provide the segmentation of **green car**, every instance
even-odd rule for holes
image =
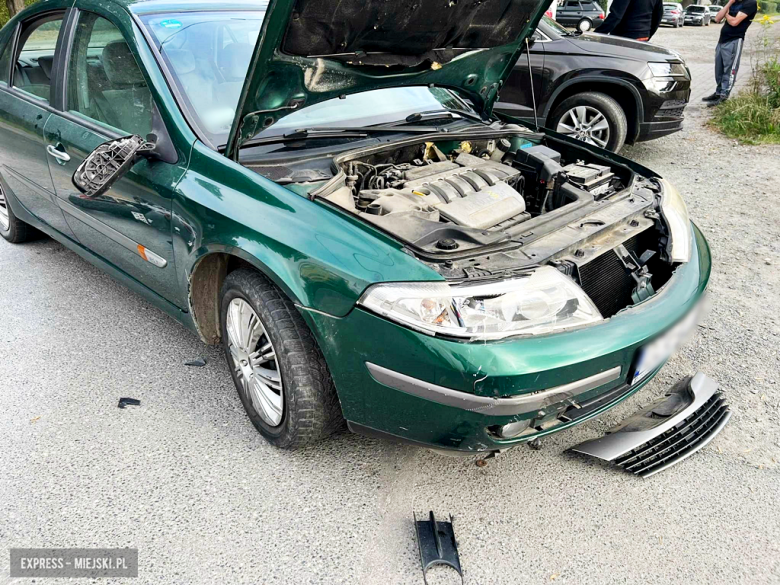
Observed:
[[[41,231],[107,272],[194,331],[208,344],[222,344],[237,390],[253,425],[275,447],[292,448],[319,440],[346,423],[352,431],[446,450],[496,452],[598,416],[641,389],[659,370],[694,321],[712,269],[709,249],[675,188],[648,169],[608,151],[492,113],[492,107],[549,2],[534,0],[429,0],[391,3],[377,0],[273,0],[267,4],[238,0],[216,4],[195,0],[42,0],[16,16],[0,32],[0,235],[16,244]]]

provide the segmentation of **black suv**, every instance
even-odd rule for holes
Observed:
[[[593,1],[579,0],[566,0],[557,9],[555,18],[558,23],[567,27],[575,27],[582,32],[586,32],[595,28],[601,24],[605,17],[604,11],[597,2]]]
[[[690,95],[690,73],[681,57],[671,50],[651,44],[605,35],[572,33],[545,16],[536,31],[530,53],[534,88],[539,124],[553,130],[617,152],[623,145],[657,138],[680,130]],[[533,104],[526,55],[523,55],[502,89],[494,110],[527,121],[534,121]]]

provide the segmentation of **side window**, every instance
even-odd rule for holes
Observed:
[[[76,29],[71,57],[68,65],[67,88],[67,109],[128,134],[136,134],[144,137],[152,131],[152,97],[144,77],[128,45],[118,28],[107,20],[94,14],[82,12]]]
[[[53,18],[35,22],[29,27],[23,31],[20,41],[21,48],[16,63],[13,79],[13,86],[46,101],[50,99],[51,83],[51,78],[57,40],[63,21],[62,15]]]

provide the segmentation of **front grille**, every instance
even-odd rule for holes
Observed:
[[[682,117],[685,116],[684,115],[684,107],[668,109],[659,109],[654,118]]]
[[[706,445],[720,430],[729,418],[731,413],[720,392],[716,393],[696,411],[664,433],[650,440],[624,455],[614,460],[616,464],[641,477],[646,477],[664,469],[685,458]]]
[[[588,295],[605,318],[613,315],[627,306],[633,304],[631,294],[636,284],[634,280],[626,270],[614,251],[610,250],[594,259],[580,268],[580,284],[584,291]],[[633,237],[624,243],[627,250],[638,256],[647,248],[638,250],[644,232]]]

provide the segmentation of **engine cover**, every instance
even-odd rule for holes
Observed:
[[[448,161],[393,170],[388,173],[388,180],[392,180],[393,188],[385,189],[362,190],[359,196],[365,207],[366,213],[380,215],[413,212],[435,222],[442,218],[458,225],[481,229],[493,227],[504,221],[524,214],[526,208],[524,199],[514,186],[520,184],[521,175],[519,171],[510,166],[463,153],[452,162]]]

